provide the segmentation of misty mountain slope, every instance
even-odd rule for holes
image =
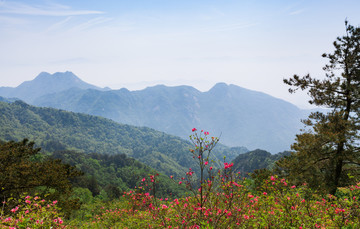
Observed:
[[[108,118],[121,123],[139,126],[145,126],[139,121],[143,115],[144,111],[139,111],[140,108],[138,100],[131,92],[125,89],[106,91],[101,91],[90,89],[84,90],[77,88],[71,88],[71,89],[57,93],[48,94],[39,98],[34,101],[34,105],[61,109],[76,112],[100,116]]]
[[[82,89],[92,89],[103,90],[103,89],[87,83],[83,81],[71,72],[67,71],[68,72],[61,73],[59,72],[52,74],[45,72],[40,73],[34,80],[24,82],[17,87],[13,88],[9,87],[0,87],[0,96],[9,97],[15,97],[20,99],[26,102],[31,103],[37,98],[46,94],[58,92],[66,90],[74,87]]]
[[[183,86],[169,87],[162,85],[151,87],[149,87],[143,90],[132,92],[138,102],[137,108],[139,112],[139,117],[140,125],[148,126],[157,129],[186,138],[188,138],[189,132],[193,127],[201,127],[199,113],[200,104],[198,102],[201,92],[194,88],[189,86]]]
[[[306,113],[295,106],[285,101],[275,98],[263,93],[249,90],[233,85],[221,84],[216,85],[210,90],[204,94],[202,102],[203,106],[201,116],[207,119],[203,119],[203,125],[211,125],[216,133],[221,133],[225,144],[233,145],[234,142],[238,142],[250,149],[259,148],[274,152],[289,149],[294,140],[295,135],[302,126],[300,119],[306,117]],[[218,101],[215,103],[210,101]]]
[[[147,126],[171,134],[177,135],[187,139],[189,134],[189,130],[195,127],[207,130],[213,134],[221,137],[222,143],[231,146],[244,146],[250,149],[258,148],[265,149],[273,153],[288,150],[293,142],[296,134],[302,126],[300,119],[307,117],[304,111],[289,103],[262,93],[249,90],[233,85],[227,85],[220,82],[207,92],[201,92],[189,86],[168,87],[161,85],[131,92],[126,89],[107,91],[73,89],[40,97],[33,103],[38,106],[46,106],[105,117],[123,123],[139,126]]]
[[[49,107],[105,117],[120,123],[148,127],[188,139],[189,131],[194,127],[210,131],[213,135],[220,136],[223,144],[230,146],[244,146],[250,150],[259,148],[275,153],[290,149],[290,145],[294,142],[295,135],[302,126],[300,119],[306,118],[309,112],[298,108],[290,103],[263,93],[246,89],[235,85],[228,85],[224,83],[219,83],[206,92],[201,92],[191,86],[180,86],[170,87],[159,85],[136,91],[130,91],[124,88],[119,90],[99,90],[91,85],[83,84],[75,80],[71,72],[52,74],[42,73],[35,80],[27,82],[12,90],[18,93],[8,93],[6,97],[19,97],[19,91],[23,90],[23,94],[32,95],[32,105]],[[0,96],[2,89],[8,92],[8,88],[0,88]],[[42,85],[42,89],[35,85]],[[60,74],[64,77],[56,77]],[[69,81],[65,75],[69,75]],[[63,79],[62,83],[57,81]],[[53,79],[51,83],[47,82]]]

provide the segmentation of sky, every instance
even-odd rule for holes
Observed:
[[[34,79],[40,72],[52,73],[70,71],[86,82],[102,87],[109,87],[113,89],[126,88],[130,90],[139,90],[149,86],[164,84],[169,86],[190,85],[201,91],[207,91],[219,81],[262,92],[290,102],[301,108],[310,108],[306,93],[289,94],[287,85],[283,84],[283,79],[291,77],[295,74],[302,75],[310,73],[312,77],[324,78],[322,67],[328,62],[320,55],[333,52],[333,42],[337,37],[345,34],[344,20],[355,26],[360,26],[360,0],[300,0],[279,0],[275,1],[263,0],[125,0],[46,0],[20,1],[0,0],[0,86],[16,87],[23,82]]]

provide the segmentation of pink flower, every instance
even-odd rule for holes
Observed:
[[[297,187],[294,185],[290,187],[293,189]]]
[[[193,128],[192,131],[193,132],[197,131],[197,129],[195,128]]]
[[[275,181],[275,177],[273,176],[272,175],[270,179],[273,181]]]
[[[209,132],[204,132],[204,135],[209,135]]]
[[[267,195],[267,192],[263,192],[263,195]]]
[[[179,184],[182,184],[182,181],[179,181]]]
[[[13,219],[10,217],[7,218],[6,217],[4,222],[9,222]]]
[[[166,205],[162,205],[162,209],[167,209],[169,207]]]
[[[224,164],[224,168],[227,169],[232,167],[233,165],[233,163],[230,164],[226,162]]]
[[[20,208],[17,207],[13,209],[11,209],[11,212],[15,212]]]
[[[208,161],[205,161],[204,164],[207,165],[208,165]]]
[[[174,199],[175,204],[179,205],[179,203],[178,199]]]
[[[144,178],[143,177],[142,182],[145,182],[146,179]]]

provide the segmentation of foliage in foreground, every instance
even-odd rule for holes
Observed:
[[[27,195],[26,197],[19,199],[17,205],[12,209],[10,214],[3,216],[3,211],[1,211],[0,218],[0,228],[65,228],[64,222],[62,219],[62,215],[59,211],[57,205],[58,201],[49,201],[41,198],[37,196],[33,197]]]
[[[201,209],[196,197],[189,197],[167,201],[154,198],[146,193],[140,194],[135,192],[125,193],[123,199],[106,208],[96,212],[87,222],[72,222],[72,228],[79,224],[83,228],[280,228],[358,228],[360,224],[360,218],[359,197],[360,183],[343,189],[339,195],[344,195],[340,197],[329,195],[323,198],[312,193],[306,185],[299,187],[289,186],[284,180],[273,176],[263,183],[261,192],[255,192],[248,189],[247,184],[248,180],[234,182],[223,183],[221,191],[211,194]]]
[[[75,219],[71,221],[62,220],[61,215],[57,213],[56,202],[49,202],[31,197],[27,197],[21,201],[17,207],[13,209],[11,213],[0,218],[1,228],[46,228],[50,226],[57,228],[182,228],[309,228],[358,228],[360,224],[360,183],[341,189],[336,196],[329,195],[324,197],[315,194],[305,185],[297,187],[291,186],[283,179],[271,175],[256,191],[249,188],[249,180],[244,179],[222,182],[219,190],[209,195],[201,208],[198,201],[194,196],[190,196],[174,200],[158,199],[148,193],[136,191],[126,192],[120,199],[105,206],[101,203],[93,204],[91,213],[83,219]]]

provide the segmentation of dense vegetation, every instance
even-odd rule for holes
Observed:
[[[48,199],[57,200],[62,200],[61,205],[64,210],[67,214],[73,209],[77,209],[77,200],[70,199],[72,188],[70,180],[83,174],[74,167],[63,163],[59,160],[55,160],[47,158],[43,158],[37,153],[41,150],[38,148],[34,148],[34,143],[25,139],[20,142],[12,142],[14,141],[0,143],[0,169],[1,173],[0,180],[0,199],[8,200],[7,207],[2,209],[6,211],[13,206],[16,205],[16,201],[12,201],[13,198],[18,198],[25,192],[39,193],[41,195],[47,195]]]
[[[60,159],[63,162],[74,166],[86,174],[72,181],[77,189],[81,189],[82,192],[91,192],[92,196],[96,196],[101,199],[110,200],[119,198],[124,192],[135,188],[140,185],[142,178],[147,177],[151,174],[157,174],[157,171],[134,159],[129,157],[124,154],[117,154],[113,155],[93,153],[88,154],[72,151],[57,151],[51,154],[52,158]],[[185,193],[185,189],[177,186],[172,182],[171,182],[169,177],[161,174],[158,177],[157,191],[159,195],[178,197]]]

